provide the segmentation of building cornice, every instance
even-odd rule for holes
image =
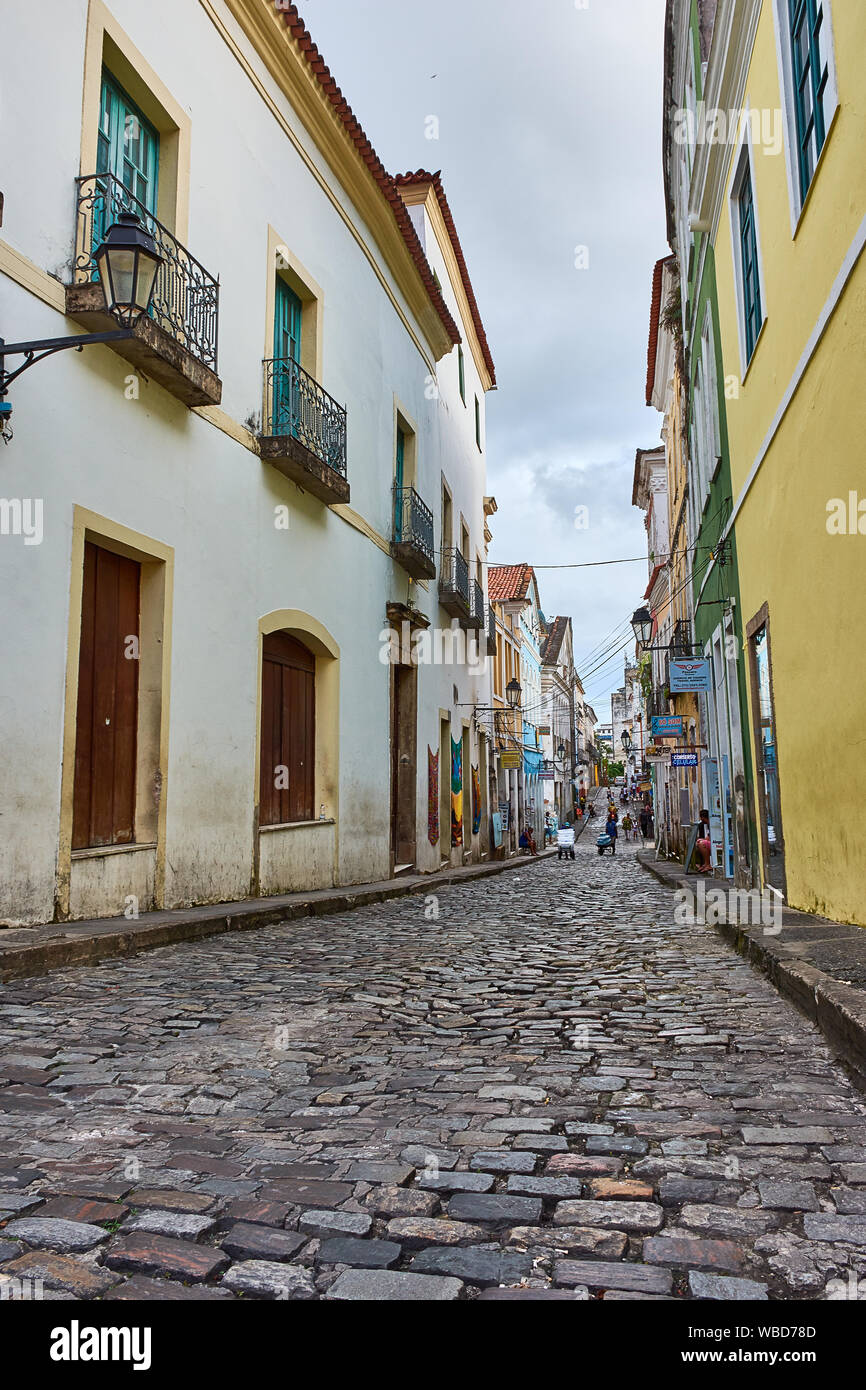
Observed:
[[[414,183],[408,181],[409,176],[402,176],[395,180],[406,206],[424,206],[445,263],[480,381],[485,393],[495,388],[495,380],[488,350],[486,354],[477,329],[478,311],[470,301],[463,274],[434,181]]]
[[[762,0],[720,0],[716,16],[704,90],[705,112],[721,111],[725,113],[727,140],[712,143],[705,139],[698,142],[689,198],[689,214],[693,230],[708,233],[714,243],[721,212],[726,177],[738,133],[739,115],[742,109],[748,71],[762,6]],[[731,112],[735,113],[736,128],[731,132],[729,118]]]
[[[448,354],[460,337],[455,325],[449,325],[436,305],[396,218],[395,211],[318,78],[311,61],[303,53],[286,21],[286,14],[277,10],[272,0],[222,0],[226,8],[253,47],[354,206],[375,243],[437,361]],[[217,24],[216,8],[211,0],[199,0]]]

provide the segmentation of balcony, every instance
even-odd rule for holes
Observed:
[[[136,321],[131,339],[112,345],[117,353],[188,406],[216,405],[221,402],[222,384],[217,374],[217,348],[219,305],[219,283],[129,191],[113,174],[98,174],[77,179],[77,217],[73,283],[65,287],[66,314],[93,332],[117,327],[107,312],[93,254],[121,212],[134,212],[153,237],[162,262],[157,275],[150,314]]]
[[[465,624],[467,630],[481,632],[485,627],[485,608],[483,587],[473,579],[470,583],[470,610],[468,619]]]
[[[691,658],[693,651],[693,647],[689,622],[684,620],[678,620],[674,623],[672,638],[670,645],[670,653],[672,660],[680,659],[687,660]]]
[[[468,562],[461,552],[455,548],[443,548],[440,568],[439,589],[439,600],[441,605],[450,616],[458,619],[463,626],[468,627],[470,623],[471,610],[470,601],[470,586]]]
[[[432,512],[413,488],[409,487],[400,488],[394,487],[394,533],[391,545],[391,554],[414,579],[434,579],[436,572],[434,553],[434,525]]]
[[[294,359],[265,360],[265,413],[263,433],[258,437],[262,459],[305,490],[327,504],[349,503],[350,489],[347,480],[347,412]]]
[[[488,606],[487,613],[486,636],[486,646],[487,654],[491,656],[495,656],[497,651],[497,634],[496,627],[495,612],[492,606]]]

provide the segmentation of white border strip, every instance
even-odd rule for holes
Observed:
[[[866,246],[866,218],[863,219],[847,252],[827,300],[803,352],[757,456],[742,489],[720,540],[726,539],[730,533],[760,470],[812,359],[825,334],[849,281]],[[715,567],[715,559],[706,572],[699,593],[699,597]]]

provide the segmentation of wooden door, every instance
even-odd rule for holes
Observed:
[[[85,547],[79,668],[72,849],[132,843],[135,838],[135,799],[138,711],[140,567],[138,563],[86,541]]]
[[[315,816],[315,657],[304,645],[282,632],[265,636],[263,646],[260,780],[260,826],[312,821]]]

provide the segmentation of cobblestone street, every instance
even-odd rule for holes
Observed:
[[[866,1272],[866,1104],[813,1028],[709,928],[673,925],[673,901],[621,841],[616,858],[598,858],[590,831],[572,861],[525,864],[482,882],[342,914],[184,945],[9,985],[0,996],[0,1270],[15,1280],[43,1280],[46,1298],[558,1298],[824,1299]]]

